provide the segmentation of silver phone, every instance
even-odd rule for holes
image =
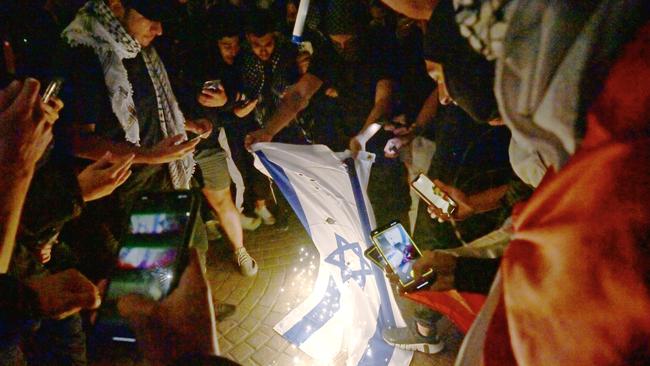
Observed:
[[[53,98],[57,97],[60,90],[63,82],[63,78],[62,78],[56,77],[58,78],[51,79],[53,80],[49,83],[42,96],[42,99],[43,103],[47,103]]]

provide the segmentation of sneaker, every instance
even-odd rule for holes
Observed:
[[[236,261],[240,271],[243,275],[248,277],[256,275],[258,271],[258,266],[256,262],[247,252],[245,248],[239,248],[235,253],[235,261]]]
[[[218,303],[215,310],[216,311],[216,315],[215,319],[218,321],[221,321],[231,316],[235,313],[236,309],[236,306],[232,304],[226,303]]]
[[[382,331],[382,336],[386,343],[405,350],[419,351],[424,353],[433,354],[437,353],[443,350],[444,346],[444,342],[436,335],[429,337],[425,337],[413,332],[407,327],[400,328],[387,328]]]
[[[259,217],[260,217],[265,225],[274,225],[276,222],[276,220],[272,213],[270,212],[266,206],[264,206],[260,208],[255,208],[254,213]]]
[[[262,219],[259,217],[254,217],[256,218],[249,217],[243,214],[240,214],[240,219],[242,228],[245,230],[249,231],[253,231],[257,229],[262,223]]]
[[[207,234],[208,241],[213,241],[218,240],[222,238],[222,235],[219,229],[219,222],[216,220],[210,220],[206,222],[205,221],[205,226]]]

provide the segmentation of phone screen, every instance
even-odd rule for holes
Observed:
[[[419,251],[401,223],[393,222],[388,227],[373,234],[372,239],[384,258],[395,274],[397,274],[403,286],[408,286],[416,280],[412,265],[422,256]]]
[[[185,265],[186,248],[191,238],[196,208],[193,195],[188,192],[143,195],[135,204],[129,219],[130,223],[129,233],[123,241],[118,253],[117,264],[111,277],[98,320],[96,331],[102,336],[118,342],[136,342],[123,319],[119,315],[116,305],[120,297],[129,294],[139,294],[157,301],[168,295],[175,286]]]
[[[457,206],[456,202],[449,198],[445,198],[445,193],[430,180],[427,176],[420,174],[411,184],[411,185],[422,199],[429,204],[435,206],[444,212],[450,215],[454,212]]]

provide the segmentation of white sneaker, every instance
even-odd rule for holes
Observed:
[[[255,212],[256,215],[260,217],[265,225],[274,225],[276,222],[276,220],[272,213],[270,212],[266,206],[264,206],[260,208],[255,208],[254,212]]]
[[[237,264],[242,275],[249,277],[256,275],[258,271],[258,266],[255,260],[247,253],[246,249],[242,247],[242,248],[238,249],[234,254],[235,260]]]
[[[259,217],[254,217],[254,218],[243,215],[245,214],[240,214],[240,219],[242,228],[245,230],[249,231],[253,231],[257,229],[262,223],[262,219]]]

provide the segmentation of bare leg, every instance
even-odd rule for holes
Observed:
[[[239,211],[235,207],[231,195],[229,187],[222,190],[203,189],[203,193],[214,211],[216,212],[222,227],[232,246],[233,251],[243,247],[243,233],[241,224]]]

